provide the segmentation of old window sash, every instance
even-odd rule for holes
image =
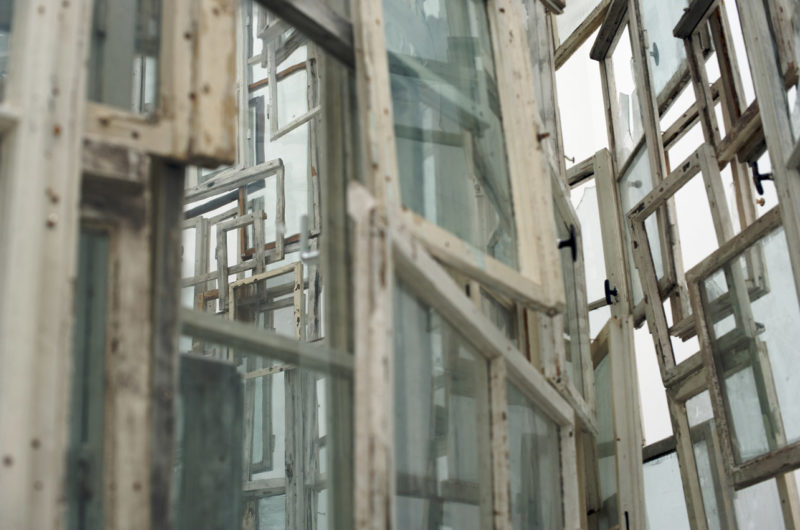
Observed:
[[[718,245],[722,245],[734,235],[717,160],[713,148],[707,144],[703,144],[653,191],[631,209],[627,216],[631,231],[635,259],[645,298],[651,300],[661,300],[651,250],[651,244],[644,228],[646,220],[668,201],[687,183],[699,173],[702,173]],[[697,360],[688,360],[676,366],[670,335],[691,336],[691,329],[684,333],[683,328],[690,327],[691,321],[673,321],[675,325],[671,327],[667,325],[666,315],[662,303],[647,303],[646,310],[647,321],[654,339],[662,379],[667,387],[690,374],[696,367]]]
[[[564,244],[559,250],[561,262],[571,268],[571,272],[562,274],[564,280],[565,296],[572,298],[572,304],[567,301],[567,311],[551,318],[540,314],[534,315],[539,325],[540,351],[539,355],[544,375],[574,408],[583,428],[592,433],[597,434],[595,414],[594,377],[589,348],[588,308],[586,294],[581,227],[576,213],[569,199],[568,190],[561,179],[551,173],[553,182],[556,223],[562,224],[562,233],[568,237],[558,242]],[[573,348],[569,356],[579,355],[579,359],[567,360],[567,348],[571,348],[573,344],[577,345],[577,350]],[[570,375],[570,363],[574,371],[580,361],[580,374],[576,374],[574,380]],[[570,330],[569,344],[565,344],[565,328]]]
[[[84,132],[91,137],[101,138],[135,149],[188,162],[214,164],[233,161],[235,150],[233,123],[230,119],[231,107],[223,102],[232,101],[234,85],[229,81],[234,78],[235,30],[236,2],[227,0],[221,3],[210,0],[179,0],[172,2],[162,2],[160,47],[158,65],[159,70],[158,105],[153,115],[139,115],[101,103],[87,102]]]
[[[707,302],[702,297],[700,283],[721,267],[747,252],[763,238],[782,226],[779,207],[775,207],[721,247],[689,272],[688,276],[693,308],[696,314],[698,331],[704,363],[708,368],[708,379],[714,413],[726,468],[730,474],[735,488],[741,488],[800,466],[800,442],[789,444],[753,458],[739,462],[735,457],[732,422],[721,389],[720,370],[725,370],[712,349],[711,335],[709,330]],[[734,273],[732,279],[734,283],[733,290],[747,290],[744,275],[740,273]],[[743,301],[749,309],[750,292],[739,294],[747,298]],[[760,371],[771,376],[770,368],[767,366]],[[778,413],[780,407],[775,403],[774,413]],[[774,392],[767,392],[766,399],[770,396],[775,396]],[[765,380],[765,386],[770,387],[770,380]],[[781,435],[782,429],[778,429],[777,436]]]
[[[545,171],[546,163],[541,149],[530,149],[529,138],[537,138],[535,101],[532,95],[532,74],[524,39],[525,32],[518,11],[521,7],[515,0],[492,0],[486,3],[495,58],[503,130],[506,144],[517,235],[518,271],[479,251],[449,232],[409,211],[397,210],[398,214],[407,219],[414,233],[439,260],[475,279],[492,290],[532,308],[552,313],[562,310],[564,305],[563,296],[560,292],[560,271],[555,253],[545,242],[555,240],[551,215],[550,182]],[[356,22],[356,54],[362,114],[367,122],[363,127],[370,142],[364,149],[374,166],[379,158],[388,166],[396,168],[395,133],[391,109],[388,61],[382,24],[375,25],[374,20],[382,20],[382,6],[360,2],[355,7],[357,20],[370,20],[370,24],[362,27]],[[399,203],[400,195],[396,169],[381,176],[375,196],[380,203]],[[368,60],[370,80],[364,80]]]
[[[705,142],[714,147],[721,168],[730,163],[736,194],[737,211],[741,227],[748,226],[756,217],[753,183],[746,162],[756,161],[761,154],[759,146],[763,143],[763,131],[757,100],[745,109],[744,93],[725,5],[712,1],[698,20],[694,11],[687,11],[677,25],[674,32],[677,37],[683,38],[688,60],[688,67],[695,94],[695,104],[688,112],[692,120],[680,120],[664,133],[664,142],[676,140],[699,120],[701,124]],[[720,79],[710,87],[705,68],[706,55],[711,53],[710,49],[706,50],[712,40],[715,55],[720,65]],[[721,139],[715,110],[717,100],[721,105],[723,122],[727,135]]]
[[[619,526],[623,527],[627,523],[631,529],[645,526],[644,488],[641,455],[642,432],[641,428],[633,335],[633,321],[629,315],[621,318],[612,315],[591,345],[591,357],[594,370],[605,360],[610,364],[610,395],[612,430],[612,440],[608,440],[613,448],[616,461],[615,471],[616,481],[616,504]],[[600,497],[599,484],[588,483],[587,486],[590,493],[589,497],[596,503]],[[588,465],[600,458],[600,441],[596,441]],[[598,402],[609,397],[596,396]]]
[[[660,130],[657,97],[653,90],[653,78],[647,58],[648,51],[641,22],[639,0],[614,0],[591,52],[591,57],[600,62],[609,133],[609,143],[613,156],[618,179],[624,175],[637,156],[643,156],[640,150],[646,147],[647,159],[654,190],[667,175],[666,160]],[[613,72],[612,54],[627,27],[631,43],[634,80],[637,88],[643,131],[642,137],[626,160],[617,160],[616,145],[622,131],[616,99],[616,84]],[[661,279],[661,298],[670,297],[674,321],[680,321],[688,311],[688,298],[685,294],[685,287],[679,237],[667,237],[670,220],[675,218],[674,204],[670,201],[657,213],[658,229],[664,273]],[[632,286],[629,285],[630,302],[638,326],[644,319],[645,303],[634,304]]]
[[[489,415],[491,448],[492,504],[494,512],[493,528],[507,528],[510,523],[509,502],[507,486],[509,478],[507,451],[508,432],[506,406],[506,380],[510,381],[560,428],[561,466],[565,527],[579,527],[578,492],[578,474],[574,433],[574,409],[529,362],[511,341],[489,322],[476,305],[471,302],[451,277],[413,236],[406,224],[402,222],[392,227],[391,237],[392,257],[396,275],[421,299],[458,330],[461,335],[489,362]]]

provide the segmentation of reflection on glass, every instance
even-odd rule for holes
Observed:
[[[649,163],[647,147],[643,145],[636,154],[630,165],[619,181],[621,207],[624,215],[649,193],[652,191],[653,186]],[[664,273],[663,263],[661,255],[661,245],[656,214],[653,214],[645,222],[645,226],[657,275],[660,280]],[[634,305],[638,304],[643,298],[643,293],[641,283],[633,257],[630,233],[630,229],[626,221],[623,226],[627,242],[626,247],[628,255],[629,267]]]
[[[654,92],[658,95],[677,71],[685,57],[685,49],[683,41],[673,36],[673,29],[683,14],[685,9],[688,5],[688,0],[674,0],[667,2],[660,0],[647,0],[642,2],[642,18],[649,42],[648,55],[654,82]]]
[[[653,460],[646,462],[643,467],[645,500],[647,517],[647,529],[652,530],[689,530],[690,526],[684,496],[677,456],[675,452],[672,452]]]
[[[158,78],[161,12],[161,0],[95,0],[94,4],[89,67],[88,91],[90,100],[138,113],[149,114],[155,112],[158,95]]]
[[[594,372],[596,395],[596,410],[598,431],[597,444],[600,489],[601,507],[597,516],[599,530],[609,530],[619,523],[619,517],[617,493],[617,468],[615,435],[612,396],[611,366],[609,357],[607,354],[597,365]]]
[[[331,411],[347,407],[348,392],[334,396],[343,403],[329,406],[328,384],[334,383],[345,389],[349,382],[340,377],[292,365],[254,353],[203,341],[193,337],[182,337],[182,343],[199,345],[190,354],[209,358],[208,352],[231,350],[230,362],[211,361],[210,367],[218,366],[220,370],[235,369],[241,381],[241,389],[237,394],[244,403],[242,415],[235,427],[242,430],[236,436],[243,444],[245,459],[242,463],[241,498],[242,528],[327,528],[330,515],[327,492],[340,463],[328,458],[338,440],[329,435],[328,426],[343,419],[328,418]],[[203,381],[198,380],[196,371],[190,386],[181,384],[182,393],[179,398],[178,475],[185,474],[187,468],[209,466],[208,462],[193,462],[185,449],[191,436],[203,436],[201,432],[185,432],[183,417],[198,414],[195,410],[184,412],[204,406],[204,400],[186,390],[202,388]],[[230,462],[241,462],[242,446],[221,448],[222,455]],[[178,504],[184,512],[203,499],[182,499],[182,488],[178,485]],[[211,399],[232,399],[232,394],[213,390],[198,395]],[[212,376],[211,384],[218,385],[218,381]]]
[[[510,381],[507,385],[508,413],[511,508],[512,528],[523,530],[538,529],[542,530],[562,528],[563,511],[561,493],[560,455],[558,426],[538,410],[534,404],[513,385]]]
[[[517,268],[516,230],[492,49],[485,3],[481,0],[470,0],[463,2],[429,2],[424,6],[400,0],[384,0],[384,9],[402,201],[405,206],[487,254],[512,267]]]
[[[72,355],[74,369],[71,384],[69,443],[70,449],[67,463],[68,529],[103,528],[104,456],[104,393],[106,342],[106,316],[108,305],[109,248],[110,242],[108,233],[82,226],[79,239],[77,278],[75,288],[75,316]]]
[[[796,405],[800,399],[800,385],[797,375],[800,371],[800,353],[796,347],[800,342],[800,310],[794,284],[785,235],[780,227],[757,242],[741,255],[727,263],[700,283],[702,300],[725,406],[732,429],[736,460],[741,462],[800,440],[800,410]]]
[[[517,329],[514,311],[500,301],[488,291],[480,287],[481,302],[480,305],[482,313],[489,318],[489,320],[497,326],[510,341],[515,342],[517,337]]]
[[[394,334],[395,360],[395,435],[397,528],[442,528],[479,529],[491,516],[490,496],[491,479],[488,475],[489,454],[488,391],[488,362],[466,342],[453,327],[428,306],[413,295],[403,283],[398,283],[395,298]]]
[[[13,8],[14,0],[0,0],[0,99],[3,99],[5,93],[6,77],[7,79],[9,57],[11,52],[10,48],[11,30],[13,18]]]
[[[634,149],[643,135],[643,129],[637,88],[635,78],[635,71],[628,28],[626,26],[611,56],[611,60],[616,88],[617,109],[619,113],[615,118],[615,135],[617,163],[622,166]]]

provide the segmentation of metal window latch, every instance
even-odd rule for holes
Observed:
[[[306,264],[315,264],[318,260],[320,254],[318,249],[311,250],[309,243],[308,216],[306,215],[302,215],[300,221],[300,249],[299,253],[300,261]]]
[[[571,248],[572,261],[575,262],[577,258],[577,240],[575,234],[575,229],[574,225],[570,225],[570,238],[563,240],[559,240],[558,244],[558,248],[560,249],[568,247]]]
[[[759,195],[764,195],[764,189],[762,183],[765,180],[773,180],[773,176],[772,173],[761,174],[758,169],[758,163],[753,161],[750,165],[751,167],[753,180],[756,190]]]
[[[618,297],[618,291],[616,287],[611,290],[610,282],[607,278],[604,283],[605,299],[607,305],[611,305],[614,303],[611,298],[611,296]]]

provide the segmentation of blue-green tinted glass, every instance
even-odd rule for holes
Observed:
[[[507,386],[511,497],[512,527],[516,529],[554,529],[563,527],[563,510],[560,484],[561,480],[560,455],[558,426],[541,412],[531,401],[509,382]]]
[[[109,237],[105,232],[82,228],[79,239],[77,279],[75,289],[75,322],[73,334],[73,362],[70,416],[70,449],[67,463],[68,469],[68,526],[70,530],[103,528],[103,507],[104,485],[103,465],[104,445],[104,383],[107,298],[108,285]]]
[[[11,32],[13,19],[13,10],[14,4],[13,0],[0,0],[0,99],[4,97],[6,80],[8,72],[9,57],[11,52],[10,45]]]
[[[395,297],[394,334],[395,362],[395,435],[397,528],[446,528],[475,529],[491,527],[491,479],[489,475],[488,362],[443,318],[399,283]]]
[[[516,232],[495,70],[485,3],[481,0],[450,2],[439,0],[422,3],[403,0],[384,0],[386,33],[402,201],[405,206],[489,255],[512,267],[517,267]]]
[[[88,85],[89,100],[137,113],[149,114],[155,111],[158,95],[158,75],[161,20],[161,0],[95,0],[93,12]]]

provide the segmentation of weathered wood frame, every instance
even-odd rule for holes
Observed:
[[[615,0],[610,6],[590,55],[594,60],[599,60],[606,114],[610,153],[617,180],[622,178],[642,149],[647,149],[648,161],[654,190],[666,174],[664,151],[658,127],[658,106],[656,102],[656,95],[652,93],[652,83],[643,42],[638,3],[634,11],[634,0]],[[625,160],[618,160],[616,145],[620,130],[618,105],[615,98],[616,86],[612,61],[613,52],[627,27],[629,35],[642,120],[643,134]],[[666,296],[678,297],[683,274],[678,237],[667,237],[668,229],[675,230],[670,221],[674,216],[674,204],[670,201],[658,213],[658,230],[664,274],[660,281],[660,292]],[[630,275],[625,275],[627,302],[635,316],[635,322],[637,326],[644,320],[645,302],[634,303]],[[626,214],[619,208],[618,215],[622,218]],[[682,305],[671,304],[679,311]],[[615,193],[619,196],[618,188]],[[622,259],[627,260],[625,254]]]
[[[640,528],[646,526],[643,468],[641,457],[642,432],[640,418],[638,386],[636,376],[635,355],[633,337],[633,320],[629,315],[622,318],[612,315],[591,345],[592,367],[596,368],[604,358],[608,357],[610,364],[615,456],[616,460],[617,502],[620,526],[626,521],[630,528]]]
[[[85,132],[90,137],[101,138],[127,147],[186,162],[214,165],[233,162],[236,150],[234,122],[228,119],[232,108],[219,102],[233,102],[234,84],[229,82],[235,75],[235,16],[236,8],[234,2],[217,2],[213,0],[180,0],[162,3],[158,85],[158,108],[152,116],[134,114],[125,110],[93,102],[86,103]]]

